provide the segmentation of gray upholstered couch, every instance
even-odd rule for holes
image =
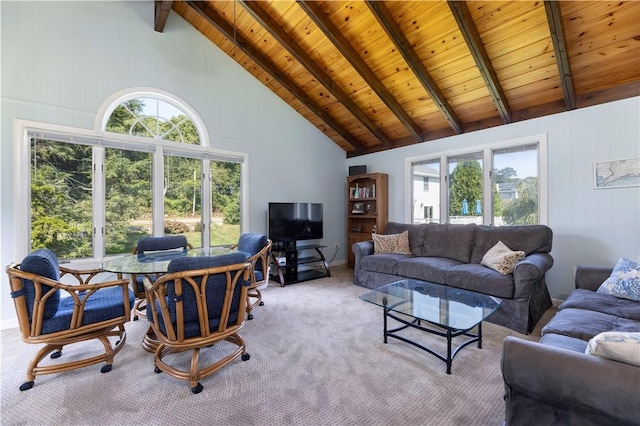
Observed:
[[[390,222],[384,231],[388,235],[408,231],[411,254],[374,254],[373,240],[353,244],[352,249],[355,255],[354,283],[371,289],[405,278],[414,278],[483,293],[501,298],[503,302],[500,307],[487,321],[508,327],[521,333],[530,333],[543,314],[552,304],[545,280],[546,271],[554,264],[550,253],[552,246],[552,230],[545,225],[498,227],[469,224],[465,225],[451,224],[427,224],[413,225]],[[527,256],[517,263],[513,273],[505,275],[480,264],[485,253],[499,241],[503,241],[511,250],[523,250]]]
[[[594,292],[611,272],[612,268],[576,267],[574,279],[576,288],[558,308],[558,312],[543,329],[540,342],[532,342],[514,337],[506,338],[503,345],[502,372],[505,385],[506,425],[640,425],[640,367],[584,353],[589,340],[600,333],[607,331],[640,332],[640,303]]]

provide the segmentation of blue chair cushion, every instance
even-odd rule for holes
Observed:
[[[268,238],[265,234],[259,234],[245,233],[240,236],[238,244],[238,251],[241,251],[247,254],[247,258],[256,254],[266,246]],[[258,259],[254,267],[254,273],[256,282],[264,280],[262,271],[263,267],[262,263],[262,259]]]
[[[248,257],[252,256],[256,254],[261,250],[262,250],[267,243],[267,236],[263,234],[257,234],[245,233],[240,236],[238,243],[238,250],[246,253]]]
[[[242,252],[235,252],[219,256],[187,257],[175,259],[170,262],[168,268],[168,273],[203,269],[246,262],[247,256]],[[226,286],[226,275],[222,273],[209,276],[206,285],[207,312],[209,313],[209,326],[211,330],[217,329],[224,301]],[[201,335],[198,313],[194,291],[188,281],[183,280],[182,286],[183,313],[185,325],[185,337],[193,337]],[[167,301],[170,314],[171,323],[176,325],[176,298],[175,286],[174,281],[167,283]],[[244,312],[244,307],[239,306],[241,286],[237,285],[234,291],[228,325],[236,322],[240,311]],[[159,303],[156,301],[156,309],[160,319],[158,324],[162,332],[166,332]],[[147,307],[147,317],[149,321],[153,321],[150,303]],[[202,278],[197,276],[193,279],[200,287]],[[248,287],[249,282],[240,278],[239,283]]]
[[[24,272],[29,272],[57,281],[60,279],[60,273],[58,260],[55,254],[51,250],[44,248],[36,250],[27,256],[25,258],[20,265],[20,269]],[[60,297],[60,292],[47,285],[42,285],[42,296],[50,291],[56,292],[48,298],[45,304],[44,311],[44,320],[52,317],[57,313]],[[29,318],[32,319],[33,307],[35,299],[35,287],[33,281],[29,280],[23,280],[23,286],[27,303],[27,307]]]
[[[82,325],[92,324],[126,315],[125,314],[122,287],[109,287],[101,289],[90,295],[86,302],[83,314]],[[59,308],[55,315],[43,322],[42,334],[46,334],[69,329],[74,308],[74,298],[70,296],[65,296],[60,299]],[[134,295],[132,290],[128,288],[129,296],[129,309],[133,309],[134,299]]]
[[[182,248],[183,249],[187,249],[188,243],[186,237],[183,235],[174,235],[176,236],[154,237],[144,237],[139,239],[137,243],[137,252],[141,253],[153,251],[170,250]]]

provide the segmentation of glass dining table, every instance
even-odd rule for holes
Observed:
[[[188,249],[168,250],[135,254],[129,254],[105,260],[102,264],[102,269],[106,271],[116,273],[120,275],[125,274],[145,275],[150,276],[167,273],[169,264],[174,259],[185,257],[196,257],[217,256],[229,253],[233,250],[230,246],[214,246],[216,247]],[[143,349],[154,354],[159,344],[151,326],[150,325],[142,341]]]
[[[125,274],[161,274],[167,272],[170,261],[182,257],[193,257],[216,256],[226,254],[232,251],[231,246],[214,246],[216,247],[157,251],[135,254],[129,254],[106,260],[102,263],[102,269],[111,272]]]

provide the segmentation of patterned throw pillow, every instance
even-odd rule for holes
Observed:
[[[590,339],[587,347],[584,353],[629,364],[636,366],[640,366],[640,332],[603,332]]]
[[[513,251],[501,241],[499,241],[482,257],[481,264],[506,275],[512,273],[516,263],[525,257],[525,251]]]
[[[640,301],[640,264],[624,258],[620,258],[609,278],[602,283],[598,289],[597,293],[613,295],[617,297],[636,301]]]
[[[408,237],[408,231],[405,231],[399,234],[384,235],[376,234],[371,234],[374,242],[374,254],[381,254],[385,253],[398,254],[411,254]]]

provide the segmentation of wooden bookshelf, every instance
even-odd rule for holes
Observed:
[[[351,248],[354,243],[373,239],[371,235],[374,230],[378,233],[383,233],[388,221],[388,175],[381,173],[371,173],[347,177],[347,251],[347,267],[354,268],[354,255]]]

